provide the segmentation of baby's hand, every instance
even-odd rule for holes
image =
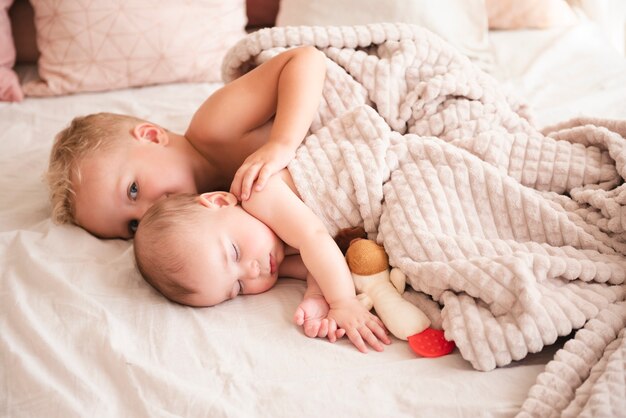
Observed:
[[[312,338],[319,337],[321,338],[328,337],[330,342],[334,342],[345,334],[345,330],[337,329],[337,325],[335,321],[327,318],[329,307],[326,301],[322,295],[312,295],[304,298],[296,310],[294,317],[294,322],[298,325],[303,327],[305,335]]]
[[[288,146],[278,143],[268,142],[262,146],[256,151],[247,157],[235,174],[231,185],[230,192],[234,194],[239,200],[244,201],[250,197],[253,186],[255,191],[261,191],[269,178],[274,174],[286,167],[293,158],[295,154]]]
[[[377,351],[383,351],[383,345],[380,343],[388,344],[392,343],[381,320],[366,310],[364,306],[355,297],[353,298],[334,303],[330,308],[328,315],[328,320],[334,320],[341,329],[343,329],[350,340],[356,347],[360,351],[364,353],[368,352],[365,342]]]

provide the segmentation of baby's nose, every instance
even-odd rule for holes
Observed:
[[[256,260],[252,260],[246,267],[244,273],[247,279],[253,279],[258,277],[260,272],[260,266],[258,261]]]

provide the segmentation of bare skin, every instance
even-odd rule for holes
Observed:
[[[283,169],[276,175],[272,176],[261,191],[256,191],[240,205],[233,194],[225,192],[205,193],[199,197],[199,203],[206,208],[205,225],[197,230],[201,257],[194,255],[184,262],[190,273],[185,279],[185,287],[195,289],[182,303],[194,306],[211,306],[242,294],[253,294],[265,291],[273,286],[278,276],[285,276],[306,279],[308,286],[306,296],[294,315],[295,324],[301,325],[308,336],[327,336],[332,342],[344,333],[360,351],[367,352],[367,345],[380,352],[390,342],[382,322],[358,301],[351,275],[343,255],[319,218],[302,201],[287,170]]]
[[[295,154],[296,149],[306,135],[319,105],[326,68],[325,59],[321,52],[311,47],[301,47],[285,51],[237,79],[225,85],[207,98],[194,115],[184,135],[177,134],[150,123],[141,123],[120,134],[129,139],[105,151],[95,153],[79,162],[80,176],[71,178],[76,193],[74,201],[74,217],[77,224],[98,237],[131,239],[139,221],[147,209],[157,201],[172,194],[187,192],[194,193],[216,190],[230,190],[240,201],[248,199],[253,189],[261,190],[271,175],[286,167]]]

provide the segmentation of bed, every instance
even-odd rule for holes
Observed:
[[[361,354],[344,339],[333,344],[323,340],[306,338],[290,319],[306,287],[299,280],[283,279],[271,290],[255,297],[242,297],[213,308],[194,309],[170,303],[145,283],[135,268],[131,241],[97,239],[74,225],[56,225],[51,221],[46,187],[42,181],[53,136],[76,115],[104,111],[135,114],[179,132],[184,131],[194,111],[222,83],[205,81],[166,84],[46,97],[27,97],[20,103],[0,103],[0,307],[2,383],[0,409],[3,416],[148,416],[373,416],[546,416],[528,398],[541,399],[542,372],[572,334],[525,358],[488,372],[477,371],[457,351],[440,358],[422,358],[413,353],[405,341],[396,340],[381,353]],[[626,120],[626,58],[610,43],[598,23],[582,18],[573,23],[548,29],[490,30],[487,52],[480,60],[511,94],[524,99],[532,109],[537,126],[546,126],[580,115]],[[37,77],[35,66],[17,66],[22,84]]]

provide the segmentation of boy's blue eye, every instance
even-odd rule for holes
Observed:
[[[138,226],[138,220],[134,219],[130,221],[128,227],[129,231],[133,236],[136,231]]]
[[[137,182],[132,182],[128,190],[128,195],[131,200],[136,200],[138,193],[138,187],[136,183]]]

